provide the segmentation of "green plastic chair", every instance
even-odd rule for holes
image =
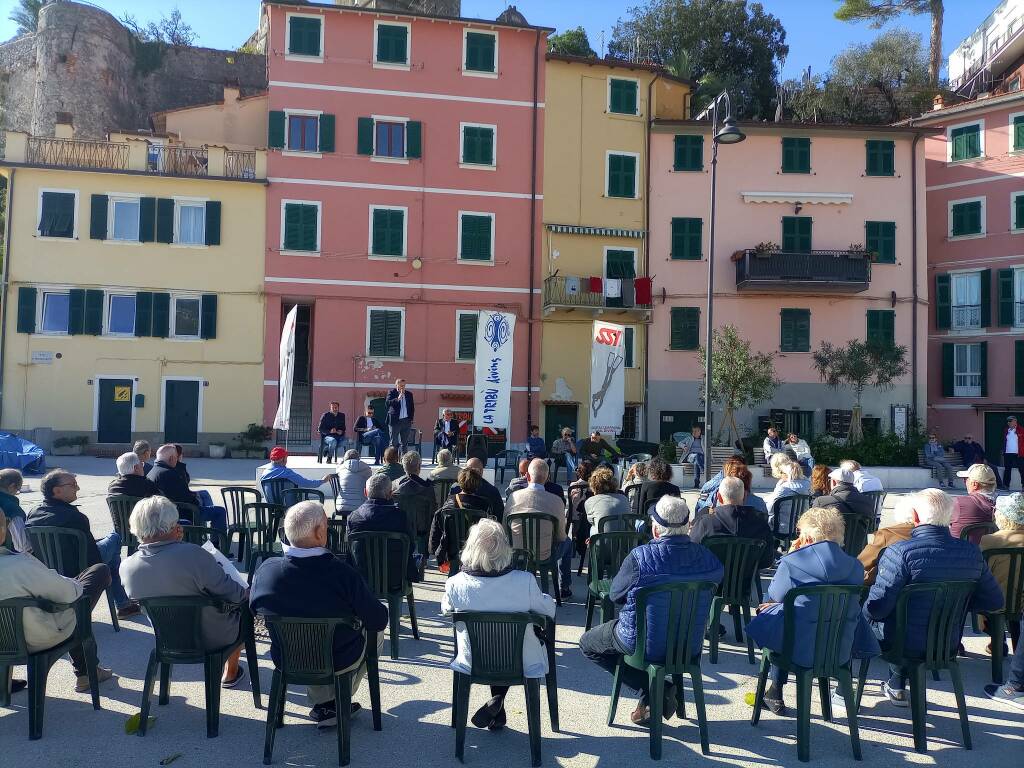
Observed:
[[[284,508],[277,504],[263,502],[246,504],[246,515],[251,513],[255,523],[252,542],[247,563],[248,580],[251,585],[257,561],[261,562],[266,559],[283,555],[278,532],[283,520]]]
[[[435,479],[433,482],[436,508],[440,509],[447,500],[450,494],[451,489],[456,481],[445,479]]]
[[[558,562],[555,551],[554,533],[557,527],[563,524],[555,515],[539,512],[513,512],[505,515],[504,526],[509,540],[514,548],[522,548],[528,550],[534,558],[542,590],[548,593],[549,575],[552,583],[556,605],[561,606],[560,592],[557,579]],[[541,545],[543,540],[552,540],[548,559],[540,559]],[[518,537],[512,533],[512,524],[516,522],[520,523],[521,531]]]
[[[873,517],[869,522],[869,533],[873,533],[878,529],[884,506],[884,501],[887,495],[885,491],[870,491],[863,494],[872,499],[874,507],[874,513]]]
[[[965,749],[972,749],[972,745],[962,679],[957,657],[965,616],[976,585],[975,581],[948,581],[911,584],[900,591],[895,610],[896,623],[892,648],[882,651],[882,658],[891,664],[904,668],[909,680],[914,742],[916,751],[923,753],[927,751],[926,725],[926,671],[931,670],[937,675],[942,669],[949,671],[955,693]],[[909,657],[904,649],[908,623],[907,616],[911,600],[932,601],[932,606],[924,651]],[[863,659],[860,664],[857,703],[859,708],[870,660]]]
[[[47,678],[54,663],[72,649],[80,648],[85,657],[93,709],[101,709],[96,664],[96,644],[92,634],[90,602],[88,596],[83,595],[72,604],[58,604],[36,598],[14,598],[0,601],[0,707],[9,708],[11,703],[10,682],[14,666],[27,664],[29,725],[29,740],[39,740],[42,734]],[[38,609],[47,613],[57,613],[73,608],[76,613],[76,627],[71,637],[56,646],[37,652],[29,652],[24,634],[23,611],[27,608]]]
[[[170,676],[172,665],[199,664],[204,665],[207,738],[218,737],[219,729],[222,668],[226,659],[238,646],[244,644],[249,669],[254,705],[260,707],[259,667],[252,618],[246,603],[235,604],[206,597],[177,597],[145,598],[139,600],[154,629],[155,647],[150,655],[143,685],[138,736],[146,736],[151,696],[159,667],[160,676],[159,705],[166,705],[169,701]],[[231,610],[240,610],[240,634],[235,642],[221,648],[206,649],[203,642],[202,617],[207,607],[224,612]]]
[[[470,675],[453,670],[453,693],[452,724],[456,731],[456,756],[460,762],[464,762],[464,752],[471,686],[476,683],[491,686],[524,686],[525,694],[532,766],[540,766],[541,760],[540,679],[524,677],[522,648],[525,631],[535,625],[545,632],[545,644],[548,648],[549,674],[546,680],[550,716],[553,731],[558,731],[557,696],[557,683],[553,674],[553,620],[535,613],[453,612],[452,616],[453,626],[463,623],[470,643],[471,668]]]
[[[271,765],[276,729],[283,726],[287,689],[288,685],[334,685],[336,708],[339,723],[337,731],[339,766],[347,766],[350,762],[351,702],[351,682],[358,663],[346,671],[335,671],[333,659],[333,643],[336,627],[346,626],[358,631],[362,630],[361,623],[355,617],[315,618],[286,617],[264,614],[264,618],[273,642],[280,652],[280,666],[275,666],[267,713],[263,764]],[[367,681],[370,691],[374,731],[382,730],[381,717],[379,671],[376,650],[376,634],[364,632],[366,639],[364,659],[367,667]]]
[[[1003,680],[1003,664],[1004,654],[1003,647],[1006,627],[1019,626],[1024,610],[1024,547],[986,549],[983,553],[986,563],[991,571],[991,562],[994,558],[1003,557],[1008,559],[1008,572],[1004,595],[1005,602],[1002,611],[983,613],[987,620],[987,630],[991,638],[992,660],[992,682],[1001,684]],[[1018,635],[1012,649],[1015,653],[1020,639]]]
[[[691,678],[700,734],[702,754],[709,755],[709,741],[700,660],[702,648],[702,640],[695,654],[690,653],[690,646],[695,633],[702,638],[707,630],[709,612],[698,610],[702,600],[711,601],[717,586],[713,581],[685,581],[643,588],[635,592],[636,642],[634,654],[624,656],[619,660],[614,676],[607,723],[609,727],[613,725],[621,687],[621,673],[624,665],[646,672],[649,680],[650,730],[650,757],[660,761],[662,752],[663,708],[665,678],[672,677],[676,686],[679,717],[686,717],[682,675],[689,674]],[[669,602],[667,614],[666,658],[661,663],[646,657],[647,624],[646,617],[648,604],[658,595],[664,595]]]
[[[442,516],[441,524],[444,528],[447,538],[449,558],[449,577],[457,574],[461,568],[461,563],[459,555],[468,537],[469,528],[481,517],[487,517],[486,513],[472,514],[478,510],[462,509],[447,511]]]
[[[623,532],[637,532],[637,523],[646,523],[644,517],[630,513],[625,514],[604,516],[598,520],[598,533]]]
[[[857,557],[867,544],[867,539],[871,526],[870,519],[857,513],[841,512],[844,523],[844,540],[842,546],[843,551],[852,557]]]
[[[280,492],[281,505],[286,509],[302,501],[315,501],[324,506],[326,499],[325,493],[318,489],[310,488],[305,488],[289,487]]]
[[[179,519],[188,520],[193,524],[201,524],[201,514],[199,506],[186,502],[173,502],[178,511]]]
[[[552,730],[556,732],[560,731],[557,692],[557,669],[555,649],[556,639],[556,624],[554,618],[545,617],[546,621],[544,636],[544,643],[548,657],[548,671],[545,684],[546,689]],[[515,569],[533,573],[535,569],[532,556],[527,550],[519,549],[513,549],[511,567]]]
[[[128,555],[132,555],[138,548],[139,543],[137,539],[131,532],[129,522],[130,515],[136,504],[141,498],[118,494],[106,496],[106,501],[112,520],[114,529],[121,537],[123,546],[126,546]]]
[[[772,531],[778,545],[782,548],[783,552],[787,551],[790,545],[797,537],[797,522],[800,516],[810,507],[812,499],[809,495],[798,494],[778,499],[774,502],[770,516],[772,524]]]
[[[411,543],[407,535],[395,532],[366,531],[349,533],[348,542],[354,566],[362,574],[370,589],[378,599],[387,601],[389,610],[389,627],[391,654],[393,660],[399,659],[399,635],[403,599],[407,602],[414,639],[419,639],[419,635],[412,584],[407,577],[406,566],[410,556]],[[397,575],[400,585],[396,590],[392,586]]]
[[[296,484],[286,478],[275,478],[268,480],[261,480],[260,482],[266,502],[283,505],[282,493],[286,490],[296,488]]]
[[[724,566],[724,576],[712,601],[709,642],[709,656],[711,663],[718,664],[719,636],[718,628],[723,607],[728,605],[733,619],[735,639],[737,643],[744,643],[743,627],[751,621],[750,609],[754,580],[760,578],[759,564],[766,546],[764,540],[722,535],[706,537],[700,543],[712,552]],[[753,640],[748,634],[746,640],[748,661],[751,665],[755,663]]]
[[[239,539],[237,562],[245,562],[245,552],[251,545],[252,534],[255,527],[255,521],[248,516],[246,508],[247,503],[259,503],[263,501],[262,493],[257,489],[244,486],[228,486],[221,489],[221,493],[224,506],[228,514],[228,543],[236,533]]]
[[[25,527],[33,550],[32,554],[49,568],[68,578],[74,578],[87,568],[87,534],[81,530],[50,526],[30,526]],[[115,604],[109,588],[106,592],[113,630],[119,632],[120,628]]]
[[[427,550],[427,541],[435,508],[432,498],[424,494],[416,493],[395,495],[394,500],[399,508],[405,515],[407,520],[411,520],[415,529],[417,551],[424,554]]]
[[[762,660],[751,720],[752,725],[758,725],[770,667],[773,664],[795,676],[797,684],[797,741],[798,759],[802,762],[809,762],[809,753],[812,681],[818,678],[823,718],[828,722],[832,721],[830,679],[836,679],[844,698],[853,754],[856,760],[862,760],[850,658],[841,658],[841,645],[851,601],[859,606],[860,585],[816,585],[792,589],[787,592],[783,604],[784,624],[783,647],[781,652],[762,648]],[[795,601],[803,596],[817,601],[817,620],[815,626],[815,641],[812,667],[802,667],[795,664],[792,659],[797,630]],[[804,605],[802,611],[813,611],[812,605]]]
[[[347,540],[347,521],[343,519],[328,519],[328,541],[327,548],[338,557],[348,561],[350,556],[350,552]]]
[[[591,628],[595,606],[600,602],[601,624],[614,617],[614,606],[609,597],[611,583],[626,558],[633,549],[643,544],[643,536],[634,531],[618,531],[594,534],[590,539],[587,552],[588,560],[588,592],[586,600],[586,631]]]
[[[968,540],[976,533],[981,532],[987,535],[998,531],[998,526],[993,522],[979,522],[966,525],[962,527],[959,538],[962,540]]]
[[[510,567],[514,569],[534,573],[536,570],[535,560],[530,552],[525,549],[513,549]]]
[[[328,483],[331,489],[332,502],[334,507],[333,515],[336,516],[341,512],[339,511],[341,495],[340,479],[336,473],[333,473],[328,476]]]
[[[225,552],[229,542],[228,535],[222,531],[202,525],[186,525],[180,526],[183,534],[182,540],[202,547],[207,541],[212,541],[214,545],[220,552]]]
[[[504,485],[505,474],[509,471],[513,471],[514,477],[518,472],[518,465],[523,455],[521,451],[513,449],[508,449],[497,452],[494,457],[495,482],[500,485]]]

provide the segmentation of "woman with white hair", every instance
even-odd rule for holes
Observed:
[[[997,498],[995,506],[995,521],[999,531],[982,536],[980,543],[981,550],[1008,548],[1024,548],[1024,494],[1015,493]],[[1002,555],[991,558],[988,562],[989,568],[1005,597],[1010,565],[1009,557]],[[1013,648],[1017,647],[1020,640],[1020,622],[1013,622],[1009,627]],[[1024,589],[1024,585],[1018,584],[1018,589]]]
[[[810,495],[810,482],[804,477],[804,473],[800,464],[787,458],[784,454],[774,454],[771,460],[772,474],[778,481],[773,491],[765,500],[769,513],[770,521],[773,514],[773,507],[776,501],[791,496],[801,494]]]
[[[472,527],[460,555],[461,571],[447,580],[441,606],[445,614],[461,611],[472,611],[522,613],[533,612],[549,617],[555,617],[555,602],[541,590],[533,573],[511,569],[512,550],[504,530],[495,520],[483,519]],[[505,724],[504,698],[508,690],[508,686],[491,686],[491,699],[472,716],[471,721],[478,728],[501,729]],[[523,642],[523,668],[526,678],[543,678],[548,672],[547,654],[540,639],[532,632],[526,631]],[[470,641],[464,624],[456,624],[457,654],[450,666],[454,670],[467,674],[471,671],[471,656]]]
[[[898,500],[893,513],[893,523],[874,532],[870,541],[861,551],[857,558],[864,567],[864,586],[871,586],[876,581],[878,562],[883,551],[892,544],[910,539],[914,528],[914,512],[912,499],[911,495],[904,495]]]

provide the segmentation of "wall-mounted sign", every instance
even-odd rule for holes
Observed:
[[[55,352],[45,351],[33,351],[31,354],[31,363],[34,364],[47,365],[52,364],[55,356]]]

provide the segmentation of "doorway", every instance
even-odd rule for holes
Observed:
[[[659,441],[670,439],[674,433],[681,432],[689,433],[695,425],[703,426],[703,411],[661,411],[659,422]]]
[[[545,408],[545,432],[544,437],[546,444],[550,447],[555,440],[560,438],[562,429],[568,427],[577,433],[578,405],[574,404],[547,404]]]
[[[987,459],[995,465],[1002,466],[1003,462],[1004,437],[1006,433],[1006,421],[1009,416],[1016,416],[1019,423],[1024,423],[1024,409],[1016,411],[986,412],[984,416],[984,445]]]
[[[134,390],[132,378],[97,378],[97,411],[96,426],[98,443],[130,443],[132,435],[133,398]]]
[[[169,379],[164,379],[163,417],[165,442],[185,444],[197,444],[200,424],[200,409],[201,381],[197,379]]]

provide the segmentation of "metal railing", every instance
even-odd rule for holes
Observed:
[[[544,306],[549,307],[612,308],[623,309],[638,308],[645,309],[650,308],[650,304],[629,303],[628,289],[623,291],[623,297],[610,299],[603,294],[589,291],[589,277],[553,275],[545,279],[543,292]],[[627,281],[623,279],[624,289]]]
[[[976,397],[981,396],[981,373],[957,373],[954,377],[954,395],[959,397],[972,396]]]
[[[201,148],[173,145],[154,145],[149,148],[147,171],[169,175],[201,177],[208,175],[208,157],[206,148]]]
[[[955,329],[969,329],[981,327],[981,304],[973,305],[956,305],[952,306],[952,327]]]
[[[68,139],[30,137],[28,141],[27,163],[32,164],[78,168],[89,168],[119,170],[128,170],[129,158],[129,145],[125,143]]]
[[[869,253],[862,251],[836,250],[819,250],[806,252],[772,251],[760,251],[749,249],[736,256],[736,274],[737,288],[757,288],[772,284],[783,285],[791,283],[818,284],[823,288],[854,292],[866,290],[871,276],[871,263]]]
[[[250,179],[256,179],[256,151],[240,151],[228,150],[225,152],[224,169],[224,175],[229,178]]]
[[[1017,301],[1015,304],[1015,325],[1019,327],[1024,325],[1024,301]]]

